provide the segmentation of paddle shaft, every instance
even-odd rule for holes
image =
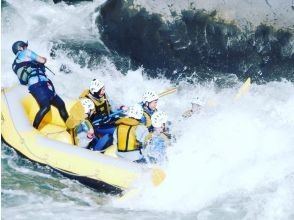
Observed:
[[[47,69],[54,75],[56,75],[52,70],[45,65],[44,65],[46,69]]]
[[[91,124],[95,125],[98,125],[99,123],[100,122],[104,120],[108,120],[115,116],[119,114],[124,113],[124,110],[118,110],[118,111],[111,113],[111,114],[100,119],[98,119],[92,122],[94,123]]]
[[[177,91],[177,88],[176,87],[172,87],[170,88],[165,91],[158,94],[159,97],[162,97],[173,93]]]

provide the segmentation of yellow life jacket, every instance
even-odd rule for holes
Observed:
[[[85,118],[86,116],[84,112],[84,108],[81,103],[80,101],[77,101],[72,107],[69,112],[69,116],[66,122],[66,124],[67,128],[72,129],[82,122]]]
[[[66,127],[68,128],[73,139],[73,143],[76,145],[78,145],[78,140],[77,136],[78,128],[81,123],[84,123],[88,129],[89,131],[92,127],[93,130],[93,128],[91,124],[86,118],[86,116],[84,112],[84,108],[81,103],[80,101],[76,101],[76,102],[71,108],[69,112],[69,116],[66,122]]]
[[[80,96],[80,98],[88,98],[92,100],[95,105],[96,114],[103,117],[109,115],[111,110],[111,106],[110,105],[107,97],[106,94],[102,97],[98,99],[91,94],[89,90],[85,90]]]
[[[146,121],[145,122],[145,126],[149,129],[151,127],[152,123],[150,114],[145,111],[143,113],[144,118],[145,116]]]
[[[136,134],[135,133],[136,129],[139,124],[139,121],[135,119],[129,118],[122,118],[115,122],[115,123],[117,126],[117,143],[118,151],[121,152],[127,152],[132,151],[139,150],[139,144],[136,138]]]

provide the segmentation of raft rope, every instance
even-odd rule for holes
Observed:
[[[24,139],[19,132],[14,123],[12,119],[13,128],[14,127],[21,141],[22,146],[24,146],[31,155],[43,162],[52,168],[61,172],[65,173],[69,175],[81,177],[85,177],[83,176],[95,178],[95,179],[103,182],[105,182],[101,180],[103,179],[98,178],[97,174],[99,174],[99,170],[97,170],[96,175],[89,174],[87,175],[78,174],[67,171],[56,167],[52,165],[51,165],[49,161],[47,161],[47,157],[43,158],[37,155],[31,151],[29,146],[26,143]],[[10,113],[11,111],[11,109],[5,92],[3,88],[2,90],[2,95],[3,93],[7,104],[7,106]],[[118,188],[122,188],[118,186],[113,184],[109,184]],[[1,113],[2,120],[4,123],[5,119]]]

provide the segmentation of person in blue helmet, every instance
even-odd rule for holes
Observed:
[[[47,60],[46,58],[38,55],[34,52],[28,49],[28,43],[21,41],[16,41],[12,46],[12,51],[16,56],[14,61],[12,65],[12,68],[19,80],[22,85],[27,85],[30,92],[37,102],[40,108],[35,117],[33,123],[33,125],[37,130],[39,126],[46,113],[50,111],[50,106],[52,105],[58,109],[60,115],[65,123],[68,118],[68,113],[66,109],[64,101],[56,94],[54,87],[50,79],[48,79],[45,73],[45,64]]]

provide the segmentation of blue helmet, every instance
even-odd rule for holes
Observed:
[[[13,43],[12,48],[13,53],[16,55],[19,50],[19,46],[20,47],[28,46],[28,42],[25,43],[24,41],[15,41],[17,42]]]

